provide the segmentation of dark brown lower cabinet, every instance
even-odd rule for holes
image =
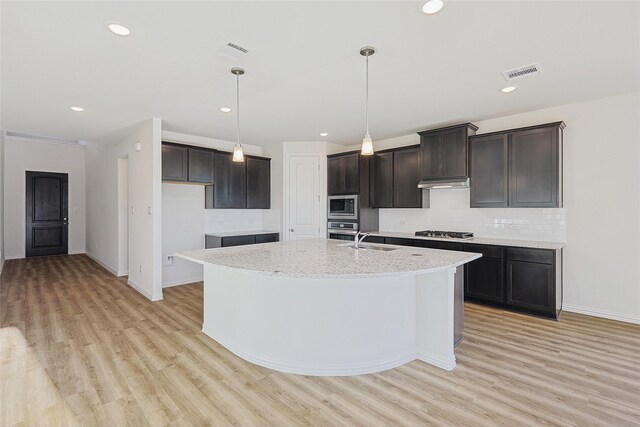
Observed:
[[[235,246],[250,245],[264,243],[275,242],[279,241],[279,233],[268,233],[264,234],[247,235],[227,236],[205,235],[205,249]]]
[[[468,299],[475,299],[500,303],[505,303],[505,296],[504,277],[505,273],[504,260],[504,248],[495,246],[470,244],[464,244],[464,251],[469,252],[481,253],[483,257],[465,264],[465,273],[466,277],[465,286],[465,296]]]
[[[520,248],[507,248],[506,271],[506,304],[512,306],[556,316],[556,271],[555,258],[551,251],[533,250],[526,251]]]
[[[384,239],[384,243],[387,244],[397,245],[402,246],[414,246],[414,239],[402,238],[389,237],[385,237]]]
[[[428,240],[414,239],[414,246],[426,248],[438,249],[442,250],[461,251],[462,249],[462,244],[457,242],[449,242],[433,240]]]
[[[350,235],[337,233],[330,233],[329,235],[329,239],[337,240],[354,241],[354,235]]]

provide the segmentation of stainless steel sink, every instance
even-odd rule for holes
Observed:
[[[365,244],[360,244],[360,246],[356,248],[354,244],[352,243],[347,243],[349,244],[344,244],[339,246],[345,246],[353,249],[362,250],[371,250],[387,252],[388,251],[393,251],[398,249],[400,248],[383,245],[378,245],[363,243]]]

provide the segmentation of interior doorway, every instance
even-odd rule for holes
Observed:
[[[26,257],[64,254],[68,254],[68,173],[58,173],[31,171],[26,171],[26,210],[25,223],[26,227],[25,238],[25,253]]]
[[[129,223],[128,219],[129,213],[129,182],[128,177],[129,173],[128,168],[128,158],[122,158],[118,160],[118,276],[123,276],[128,275],[129,263]]]
[[[285,190],[285,213],[284,236],[286,240],[299,240],[318,237],[322,236],[321,223],[320,164],[321,155],[295,155],[287,155],[286,163]]]

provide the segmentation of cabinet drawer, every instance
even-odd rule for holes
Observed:
[[[397,245],[404,246],[413,246],[413,239],[399,238],[389,237],[385,237],[384,239],[384,243],[387,244]]]
[[[414,246],[426,248],[430,248],[443,250],[460,251],[462,250],[462,244],[457,242],[448,242],[431,240],[427,240],[415,239],[414,242]]]
[[[255,242],[256,244],[263,243],[278,242],[279,240],[279,234],[277,233],[273,233],[269,234],[265,234],[255,235]]]
[[[381,236],[368,236],[362,241],[369,243],[384,244],[385,242],[385,238]]]
[[[548,264],[554,264],[555,258],[555,251],[551,250],[542,249],[520,248],[516,248],[508,247],[506,253],[506,257],[510,260],[514,260],[526,262],[530,262]]]
[[[478,253],[482,254],[483,258],[497,258],[501,259],[504,258],[504,247],[488,245],[472,244],[463,244],[463,251],[470,252]]]
[[[234,236],[226,237],[222,238],[222,247],[236,246],[254,244],[255,240],[253,235],[249,235],[247,236]]]

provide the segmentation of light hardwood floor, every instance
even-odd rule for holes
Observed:
[[[640,425],[640,326],[567,313],[557,322],[466,304],[465,340],[457,349],[458,367],[450,373],[417,361],[383,373],[353,377],[306,377],[279,373],[245,362],[200,332],[202,317],[202,283],[164,289],[164,301],[152,303],[83,255],[7,261],[0,283],[1,334],[0,339],[0,425],[90,425],[113,426],[209,425],[278,426],[316,425],[409,426],[422,425],[596,425],[609,426]]]

